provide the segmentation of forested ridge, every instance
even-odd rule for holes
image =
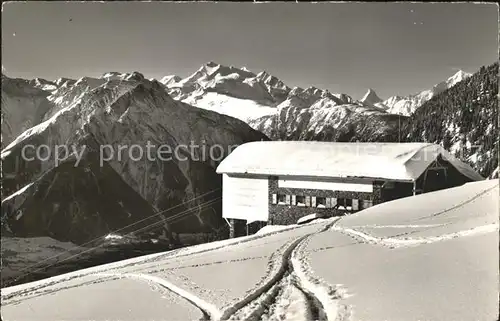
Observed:
[[[453,87],[437,95],[425,103],[412,114],[408,120],[404,122],[402,130],[402,139],[408,142],[421,141],[440,144],[448,150],[454,153],[456,157],[471,164],[482,176],[489,177],[498,166],[499,147],[498,138],[498,125],[499,121],[498,104],[498,91],[499,87],[498,80],[499,66],[498,62],[487,67],[483,67],[472,76],[460,82]]]

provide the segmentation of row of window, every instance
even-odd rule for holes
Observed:
[[[276,194],[272,194],[272,204],[281,205],[289,205],[303,207],[326,208],[334,208],[346,210],[351,210],[355,211],[367,208],[373,206],[372,200],[351,199],[345,198],[324,197],[312,196],[296,195]]]

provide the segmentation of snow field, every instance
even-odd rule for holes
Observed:
[[[497,294],[498,274],[498,233],[492,233],[448,240],[420,246],[395,249],[358,242],[345,235],[333,231],[314,236],[309,245],[311,267],[317,276],[332,284],[342,283],[349,295],[345,296],[340,300],[340,304],[351,309],[351,320],[399,320],[403,321],[432,320],[493,320],[498,310]],[[331,247],[332,242],[337,245]]]
[[[183,102],[185,102],[199,108],[210,110],[222,114],[239,119],[246,122],[250,120],[259,118],[264,116],[276,114],[277,108],[263,105],[251,100],[236,98],[212,92],[208,92],[201,97],[189,98]]]
[[[175,294],[156,285],[142,281],[129,279],[118,279],[94,284],[84,284],[80,286],[66,289],[59,289],[51,293],[27,299],[21,303],[10,305],[2,308],[2,316],[4,320],[34,320],[36,314],[36,320],[52,321],[57,320],[93,320],[97,317],[101,320],[145,320],[144,314],[146,310],[148,320],[197,320],[202,316],[196,308],[183,299],[178,298]]]
[[[139,305],[142,319],[146,310],[147,318],[188,320],[200,318],[215,320],[353,320],[399,320],[403,321],[430,320],[493,320],[498,310],[498,216],[498,182],[484,181],[444,191],[412,197],[379,205],[350,216],[307,224],[303,226],[183,249],[109,264],[2,290],[3,315],[15,316],[17,320],[28,319],[38,312],[31,312],[30,307],[46,309],[40,315],[42,319],[100,319],[108,317],[102,303],[108,298],[109,311],[122,320],[138,317]],[[92,315],[84,313],[84,308],[94,310]],[[106,294],[94,295],[98,290]]]
[[[498,310],[498,294],[495,286],[498,282],[498,182],[484,181],[465,185],[451,190],[433,193],[406,199],[407,204],[405,212],[396,213],[400,206],[400,201],[389,202],[354,215],[343,218],[326,233],[312,235],[305,250],[309,252],[310,265],[316,276],[329,284],[343,283],[339,304],[351,313],[351,320],[493,320]],[[422,207],[407,205],[417,199],[421,201]],[[379,224],[373,224],[373,216],[377,217]],[[461,195],[461,202],[457,202],[456,194]]]
[[[487,180],[479,182],[469,183],[462,186],[443,190],[425,194],[421,194],[392,201],[380,204],[349,216],[344,217],[338,225],[348,227],[357,226],[402,225],[421,225],[436,224],[440,222],[436,221],[422,221],[426,218],[430,218],[436,216],[442,216],[456,207],[460,207],[474,200],[491,191],[492,193],[498,195],[499,180]]]

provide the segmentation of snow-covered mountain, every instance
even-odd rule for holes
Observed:
[[[330,99],[320,99],[309,108],[291,107],[278,108],[278,113],[270,116],[265,116],[249,122],[252,127],[261,131],[274,140],[309,140],[346,142],[353,141],[386,141],[397,140],[398,116],[385,113],[376,108],[371,108],[354,104],[346,104],[338,105]]]
[[[173,99],[159,82],[146,80],[140,73],[108,73],[98,78],[85,77],[76,81],[62,80],[54,83],[59,87],[49,92],[35,88],[26,81],[7,79],[9,86],[2,86],[2,101],[8,101],[8,111],[28,109],[18,114],[24,117],[37,116],[26,131],[22,125],[25,120],[16,118],[12,112],[6,113],[5,121],[19,133],[2,151],[2,230],[14,236],[46,236],[78,244],[142,220],[140,224],[134,225],[128,231],[154,224],[149,228],[139,230],[139,234],[177,232],[181,233],[206,232],[221,225],[220,209],[221,179],[215,172],[217,161],[206,155],[212,146],[219,146],[213,158],[227,155],[231,147],[250,141],[268,139],[264,135],[252,129],[242,121],[223,115],[197,108]],[[45,144],[53,153],[57,145],[75,149],[71,157],[56,166],[54,155],[45,161],[36,158],[31,161],[20,156],[24,147],[31,144],[37,147]],[[165,144],[172,150],[179,149],[182,158],[168,160],[141,158],[127,150],[118,155],[120,147],[137,145],[145,149],[150,144],[152,156]],[[101,164],[100,149],[109,145],[108,151],[115,153],[111,160]],[[40,101],[48,106],[42,110]],[[27,96],[24,101],[14,98]],[[205,146],[191,149],[192,145]]]
[[[213,62],[208,62],[191,75],[183,79],[174,75],[163,77],[160,82],[164,84],[173,98],[185,102],[194,106],[214,111],[247,121],[254,118],[274,113],[277,105],[285,99],[290,89],[278,79],[265,72],[255,74],[246,69],[220,65]]]
[[[161,81],[167,88],[172,97],[198,107],[215,111],[235,117],[247,122],[254,120],[263,116],[275,114],[280,107],[286,107],[290,106],[304,108],[311,107],[318,99],[327,97],[339,104],[352,102],[352,98],[344,94],[335,95],[323,90],[313,87],[305,89],[297,87],[291,88],[278,78],[265,71],[256,74],[243,67],[225,66],[212,62],[205,64],[191,75],[183,79],[177,76],[166,76]]]
[[[390,136],[397,127],[395,117],[374,106],[355,101],[349,96],[345,94],[333,94],[325,90],[311,87],[306,89],[295,88],[290,91],[287,99],[277,106],[274,114],[261,117],[253,120],[249,120],[249,124],[254,128],[261,131],[271,138],[281,140],[315,140],[338,141],[349,141],[360,140],[364,141],[385,140]]]
[[[168,87],[182,80],[182,78],[176,75],[168,75],[170,76],[166,76],[161,79],[160,82],[161,83]]]
[[[408,116],[415,112],[416,109],[436,95],[454,86],[472,75],[472,74],[460,70],[447,79],[435,85],[430,89],[404,97],[400,96],[393,96],[383,101],[381,100],[376,102],[377,106],[384,109],[390,113]],[[377,97],[373,92],[373,96]]]
[[[331,93],[327,90],[311,87],[305,89],[297,87],[291,88],[278,78],[264,71],[255,73],[247,69],[221,65],[214,62],[208,62],[191,75],[183,79],[176,75],[165,76],[161,81],[168,89],[171,96],[176,99],[198,107],[211,110],[237,118],[249,123],[252,127],[260,130],[268,134],[273,130],[269,127],[272,120],[282,113],[283,108],[291,108],[289,114],[297,113],[298,110],[311,109],[305,113],[314,114],[319,114],[311,118],[326,120],[322,115],[332,113],[331,109],[321,111],[321,106],[357,105],[354,109],[356,113],[365,113],[365,108],[370,116],[375,110],[382,114],[387,113],[408,116],[417,108],[434,96],[470,76],[467,72],[460,71],[432,88],[407,97],[393,96],[384,101],[371,88],[359,102],[344,93]],[[332,122],[325,126],[336,128],[337,119]],[[308,124],[309,132],[319,124]]]
[[[33,86],[46,91],[51,91],[55,90],[60,86],[56,83],[58,82],[54,82],[41,78],[36,78],[28,82]]]
[[[360,101],[365,104],[374,105],[382,103],[383,101],[372,88],[370,88]]]
[[[172,97],[195,106],[239,118],[273,139],[337,139],[350,140],[354,138],[352,132],[358,130],[357,138],[365,136],[371,139],[383,138],[388,135],[384,131],[393,129],[393,118],[380,108],[358,102],[346,94],[340,93],[334,93],[315,87],[302,88],[298,87],[291,88],[278,78],[264,71],[256,74],[247,69],[220,65],[210,61],[191,75],[181,80],[175,76],[166,76],[161,81],[166,87]]]

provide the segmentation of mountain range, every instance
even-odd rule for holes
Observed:
[[[264,133],[272,139],[320,139],[339,140],[352,139],[351,132],[361,133],[355,139],[376,140],[383,140],[386,131],[390,131],[401,118],[392,115],[410,116],[419,107],[434,96],[472,75],[461,70],[445,80],[422,92],[406,96],[393,96],[383,101],[372,88],[359,101],[344,93],[332,93],[327,90],[311,87],[305,89],[298,87],[291,88],[281,80],[265,71],[256,74],[243,67],[225,66],[209,61],[192,74],[185,78],[175,75],[164,76],[160,81],[173,99],[204,109],[210,110],[243,120],[255,129]],[[97,78],[86,77],[76,80],[62,78],[55,81],[50,81],[38,78],[31,80],[16,79],[9,82],[29,83],[24,93],[15,97],[22,100],[21,108],[14,111],[8,98],[4,98],[8,116],[4,117],[15,124],[6,123],[6,128],[2,130],[3,144],[12,140],[32,125],[41,122],[40,113],[47,119],[57,110],[71,103],[86,91],[102,85],[107,81],[112,80],[121,82],[144,78],[137,72],[125,74],[114,72],[108,72]],[[8,84],[2,91],[6,97],[12,96],[12,85]],[[57,104],[57,108],[45,113],[51,102]],[[363,123],[373,124],[367,127]]]
[[[176,75],[166,76],[161,80],[172,97],[197,107],[215,111],[243,120],[253,128],[262,132],[272,139],[290,140],[299,139],[346,141],[355,140],[380,141],[397,139],[401,116],[410,116],[419,107],[434,96],[472,75],[461,70],[445,80],[422,92],[404,97],[393,96],[384,101],[370,88],[362,99],[357,100],[344,93],[332,93],[327,90],[314,87],[303,88],[287,86],[283,81],[265,71],[254,73],[244,67],[240,68],[209,62],[184,79]]]

